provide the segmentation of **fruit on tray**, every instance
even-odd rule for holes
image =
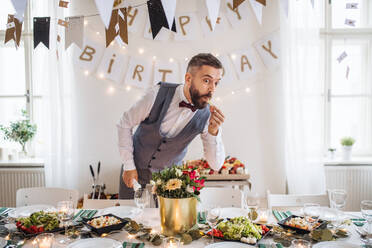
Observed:
[[[216,170],[211,169],[207,161],[208,160],[203,159],[187,161],[185,165],[184,166],[188,168],[197,168],[200,174],[205,175],[221,174],[225,175],[232,174],[246,174],[245,169],[245,165],[239,160],[235,157],[231,157],[230,156],[226,157],[223,165],[219,171],[214,171]]]

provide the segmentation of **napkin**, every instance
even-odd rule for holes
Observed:
[[[198,217],[197,219],[199,224],[206,224],[206,217],[204,212],[198,212]]]
[[[269,245],[263,244],[259,244],[258,247],[261,248],[271,248],[271,245],[267,244]],[[283,248],[282,244],[278,243],[274,245],[278,248]]]
[[[7,213],[12,209],[10,208],[3,207],[1,208],[0,209],[0,216],[5,215],[3,216],[7,216]]]
[[[123,242],[122,247],[125,248],[142,248],[146,245],[143,243],[135,243],[127,242]]]
[[[78,222],[82,221],[82,218],[90,218],[94,216],[97,212],[97,210],[80,210],[73,218],[74,221]]]
[[[293,214],[289,211],[281,211],[273,210],[273,212],[272,210],[273,214],[278,221],[280,221],[292,215]]]
[[[353,223],[355,225],[359,227],[363,226],[365,224],[366,220],[367,219],[359,218],[360,219],[356,218],[352,218],[354,219],[350,219]]]

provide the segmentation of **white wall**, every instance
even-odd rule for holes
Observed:
[[[227,117],[223,127],[223,138],[227,155],[236,156],[246,164],[252,177],[253,190],[263,195],[267,188],[274,193],[285,193],[285,174],[283,162],[283,141],[282,128],[283,118],[281,96],[281,87],[280,70],[269,72],[265,71],[255,80],[243,81],[237,80],[235,72],[233,72],[235,80],[225,83],[218,90],[216,95],[224,95],[233,90],[247,86],[251,89],[251,93],[241,92],[225,97],[218,105]],[[101,177],[106,184],[109,192],[118,192],[119,174],[121,164],[117,146],[117,137],[116,124],[123,112],[133,104],[144,91],[139,89],[133,89],[129,92],[119,88],[112,94],[107,94],[107,88],[113,83],[91,76],[86,77],[76,65],[73,72],[73,84],[76,89],[76,105],[74,121],[77,125],[77,136],[75,141],[78,147],[79,161],[75,166],[81,180],[76,184],[81,193],[89,191],[90,177],[88,165],[95,164],[100,160],[102,164]],[[263,25],[259,26],[252,11],[244,24],[233,29],[228,22],[228,31],[212,38],[205,38],[201,35],[197,41],[153,41],[144,39],[142,33],[138,34],[129,33],[129,45],[127,50],[128,54],[136,54],[139,47],[145,48],[144,56],[155,56],[166,59],[170,57],[181,59],[191,56],[199,52],[209,52],[225,54],[233,50],[246,48],[263,36],[279,29],[279,9],[278,1],[267,1],[267,6],[264,10],[263,17]],[[93,0],[82,0],[74,2],[70,9],[70,15],[97,13]],[[204,1],[192,0],[178,0],[177,11],[197,11]],[[197,159],[202,157],[202,148],[201,141],[197,137],[190,146],[186,159]],[[89,29],[104,31],[99,17],[89,19]],[[73,56],[77,56],[81,51],[75,47],[67,52]]]

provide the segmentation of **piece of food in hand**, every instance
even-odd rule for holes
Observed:
[[[209,108],[211,113],[214,113],[216,108],[215,106],[210,104],[210,108]]]

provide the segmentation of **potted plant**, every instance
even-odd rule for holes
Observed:
[[[26,155],[26,146],[27,142],[31,140],[34,136],[36,133],[37,128],[36,124],[31,123],[25,110],[22,110],[22,114],[23,118],[17,121],[13,122],[12,121],[8,127],[1,125],[0,126],[0,130],[4,132],[4,139],[12,141],[17,142],[21,145],[23,154]]]
[[[173,166],[152,174],[152,180],[149,182],[153,185],[152,192],[158,196],[160,211],[162,233],[167,236],[172,236],[186,232],[196,224],[197,216],[197,202],[199,199],[200,190],[204,187],[204,182],[205,178],[200,176],[197,170],[191,166],[189,167]]]
[[[329,157],[332,161],[335,157],[336,148],[328,148]]]
[[[343,160],[350,160],[351,158],[352,147],[355,142],[355,139],[351,137],[344,137],[341,139],[342,151],[342,156]]]

